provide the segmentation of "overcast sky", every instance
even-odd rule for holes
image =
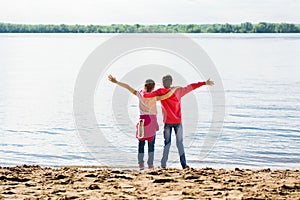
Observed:
[[[21,23],[29,23],[34,24],[39,23],[50,24],[117,24],[121,23],[132,24],[177,24],[194,23],[198,24],[209,23],[239,23],[248,21],[254,23],[262,21],[269,22],[279,22],[300,23],[300,0],[0,0],[0,22]]]

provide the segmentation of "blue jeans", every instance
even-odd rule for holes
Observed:
[[[152,141],[148,141],[148,159],[147,163],[149,168],[153,167],[154,158],[154,154],[155,138],[155,134],[154,137]],[[144,164],[144,148],[146,141],[139,140],[138,147],[138,164],[141,166],[145,165]]]
[[[164,127],[164,145],[163,156],[161,160],[161,167],[166,167],[166,165],[168,158],[170,148],[171,144],[171,136],[172,128],[174,129],[176,137],[176,144],[178,151],[180,159],[180,162],[183,168],[184,168],[187,166],[186,161],[183,143],[183,128],[181,123],[177,124],[165,124]]]

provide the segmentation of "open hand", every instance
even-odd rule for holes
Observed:
[[[108,78],[108,80],[114,83],[117,83],[118,81],[117,82],[116,78],[111,75],[109,75]]]
[[[211,81],[209,78],[206,82],[206,85],[213,86],[214,85],[214,81]]]

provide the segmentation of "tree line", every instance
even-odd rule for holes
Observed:
[[[58,25],[46,24],[22,24],[0,23],[0,33],[300,33],[300,25],[293,24],[287,23],[272,23],[262,22],[255,24],[248,22],[238,24],[194,24],[179,24],[157,25],[147,25],[137,24],[133,25],[123,24],[101,25],[70,25],[62,24]]]

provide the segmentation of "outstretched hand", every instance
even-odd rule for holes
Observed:
[[[118,81],[117,82],[116,78],[111,75],[109,75],[108,78],[108,80],[114,83],[117,83]]]
[[[206,82],[206,85],[213,86],[214,85],[214,81],[211,81],[209,78]]]

